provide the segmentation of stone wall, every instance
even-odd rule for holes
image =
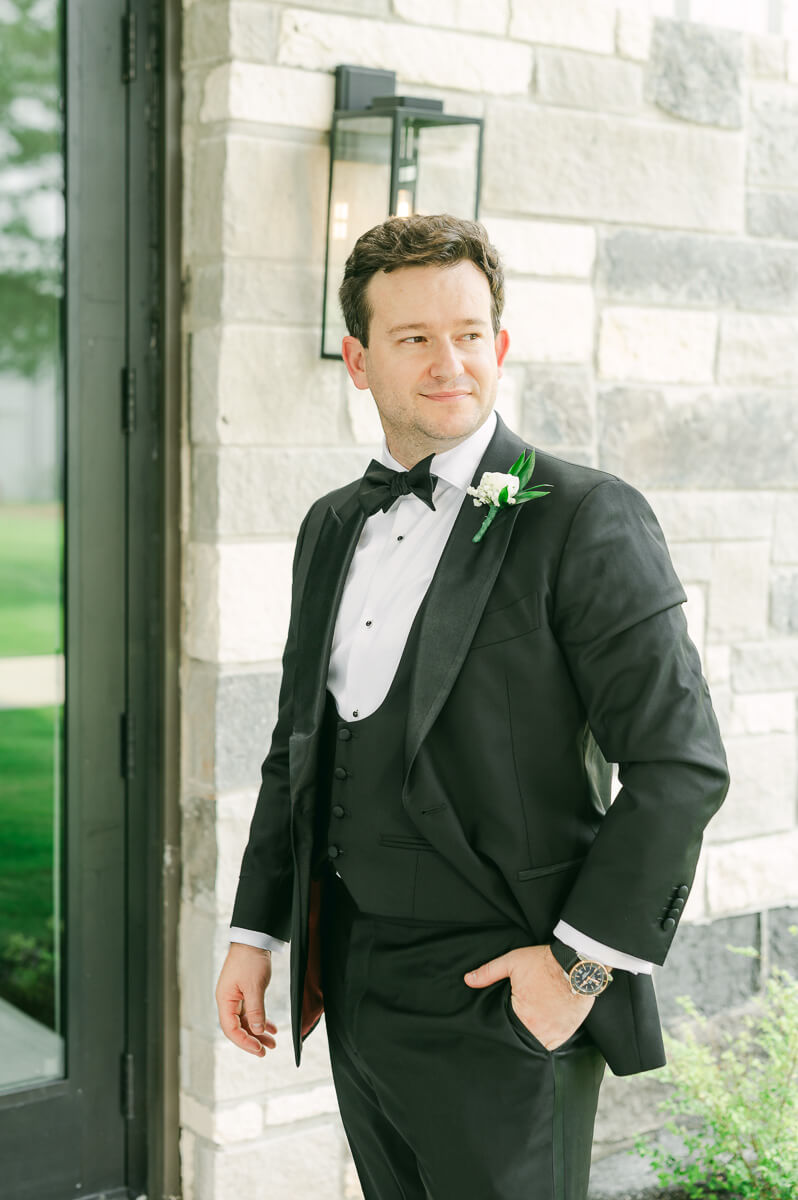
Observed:
[[[776,935],[796,899],[796,699],[798,675],[798,17],[795,4],[749,1],[721,6],[749,32],[653,17],[648,4],[600,0],[320,0],[296,5],[245,0],[184,0],[185,545],[183,691],[182,1140],[185,1197],[195,1200],[358,1196],[330,1080],[324,1033],[313,1034],[297,1073],[289,1045],[286,956],[276,959],[270,1011],[280,1027],[279,1048],[262,1063],[237,1052],[217,1031],[213,996],[240,858],[275,710],[280,653],[287,621],[292,543],[302,514],[315,495],[360,473],[380,438],[370,401],[351,387],[342,365],[318,357],[333,67],[342,62],[395,69],[403,90],[444,99],[447,110],[486,117],[482,217],[506,258],[511,353],[499,407],[523,437],[556,453],[619,473],[646,492],[660,518],[689,596],[688,613],[724,730],[733,776],[730,798],[712,826],[682,933],[659,983],[667,1013],[677,992],[691,990],[710,1012],[757,989],[761,973],[739,978],[739,960],[724,960],[725,941],[752,942],[779,956],[790,940]],[[599,1155],[651,1122],[655,1083],[611,1080],[599,1124]],[[692,0],[694,16],[715,20],[707,0]],[[795,40],[769,33],[775,15]]]

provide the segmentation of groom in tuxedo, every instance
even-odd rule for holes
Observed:
[[[275,952],[290,940],[292,1023],[296,1062],[323,1009],[340,1111],[366,1200],[582,1200],[586,1194],[593,1124],[605,1062],[617,1075],[645,1071],[665,1061],[650,968],[665,959],[693,880],[704,827],[725,796],[728,780],[717,724],[681,607],[685,599],[655,517],[641,494],[616,477],[538,453],[529,480],[502,479],[532,450],[494,414],[497,386],[510,342],[502,324],[502,267],[482,225],[445,216],[390,219],[360,237],[348,260],[340,295],[347,326],[342,355],[355,387],[371,390],[386,437],[364,477],[316,501],[302,523],[296,546],[292,606],[277,719],[242,865],[228,953],[216,991],[222,1029],[243,1050],[264,1056],[278,1032],[263,1010]],[[477,503],[491,488],[500,502],[481,540],[474,540],[489,509]],[[611,804],[609,763],[619,764],[620,790]]]

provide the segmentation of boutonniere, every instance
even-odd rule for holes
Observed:
[[[539,484],[532,488],[526,488],[534,470],[535,460],[535,452],[533,448],[530,452],[524,451],[511,467],[508,473],[492,472],[484,472],[476,488],[471,487],[467,489],[468,494],[474,497],[474,506],[489,505],[489,511],[482,524],[472,541],[477,544],[484,535],[500,509],[546,496],[553,485]]]

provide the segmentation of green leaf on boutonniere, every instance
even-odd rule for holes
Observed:
[[[553,485],[536,485],[537,488],[519,492],[516,496],[516,502],[547,495],[549,490]]]
[[[509,496],[509,486],[505,486],[499,494],[498,499],[498,506],[504,505],[508,502]]]
[[[519,476],[522,469],[525,463],[526,455],[526,451],[522,451],[520,456],[510,468],[508,473]]]
[[[523,490],[525,486],[531,477],[534,470],[535,462],[535,451],[532,447],[528,456],[524,455],[525,460],[519,474],[519,491]]]

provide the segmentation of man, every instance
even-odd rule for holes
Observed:
[[[340,295],[349,333],[343,342],[343,358],[356,387],[371,390],[386,435],[380,464],[312,506],[300,529],[278,717],[242,866],[229,952],[216,989],[222,1028],[236,1045],[258,1055],[275,1046],[276,1027],[263,1014],[273,948],[290,938],[292,1018],[296,1060],[323,1007],[340,1110],[366,1200],[579,1200],[586,1195],[593,1124],[605,1061],[619,1075],[649,1069],[664,1062],[650,969],[664,960],[693,878],[704,827],[725,796],[728,775],[715,717],[682,611],[683,596],[658,525],[643,496],[615,477],[538,453],[529,483],[511,483],[481,539],[474,541],[486,513],[467,493],[488,471],[507,475],[529,449],[492,412],[510,337],[500,324],[504,284],[499,260],[481,225],[444,216],[390,220],[361,236],[347,263]],[[618,763],[622,788],[610,807],[610,761]]]

